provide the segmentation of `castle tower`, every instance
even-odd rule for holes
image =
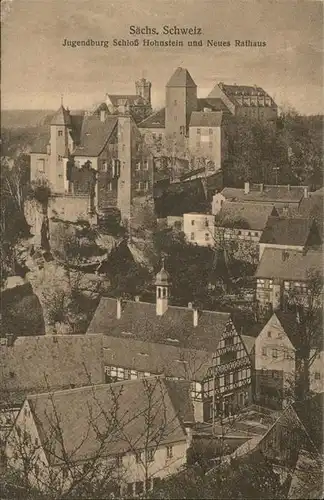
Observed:
[[[127,106],[127,101],[118,107],[118,157],[120,164],[118,183],[117,200],[117,206],[120,211],[122,219],[130,219],[131,215],[131,203],[132,199],[131,197],[132,175],[132,148],[133,128],[132,119]]]
[[[185,144],[185,139],[188,129],[191,113],[197,109],[197,87],[187,69],[178,67],[171,77],[166,86],[166,97],[165,120],[166,138],[176,146],[183,148]]]
[[[62,103],[59,109],[53,117],[50,126],[50,166],[48,179],[54,192],[59,193],[64,193],[65,189],[65,171],[63,159],[68,156],[68,147],[69,139],[68,141],[69,130],[71,126],[71,120],[69,111],[65,109]]]
[[[156,278],[155,284],[156,288],[156,312],[157,316],[161,316],[167,311],[169,294],[170,278],[169,273],[165,270],[164,265],[164,258],[162,261],[162,267],[159,273],[157,273]]]
[[[140,96],[147,101],[150,105],[151,103],[151,82],[150,82],[144,78],[140,79],[140,80],[135,82],[136,95]]]

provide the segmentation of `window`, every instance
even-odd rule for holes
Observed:
[[[194,226],[195,224],[195,220],[191,220],[191,225]]]
[[[149,167],[148,160],[145,160],[143,165],[143,169],[146,170],[148,170]]]
[[[135,484],[135,494],[137,495],[141,495],[143,492],[143,482],[141,481],[137,481]]]
[[[63,136],[63,131],[62,130],[58,130],[58,136]]]
[[[315,380],[320,380],[321,379],[320,372],[315,372]]]
[[[112,182],[108,182],[107,186],[107,190],[110,191],[112,191]]]
[[[177,105],[177,100],[174,100],[174,105]]]
[[[117,456],[116,459],[116,466],[118,467],[122,467],[123,463],[123,455],[121,454]]]
[[[191,233],[190,237],[191,241],[194,241],[195,239],[195,233]]]
[[[213,134],[213,129],[211,128],[210,127],[208,132],[210,136],[211,135]]]
[[[290,353],[286,351],[284,353],[284,359],[291,359]]]
[[[148,181],[145,181],[144,184],[144,190],[147,191],[148,191],[149,187],[149,185]]]
[[[273,349],[272,352],[272,357],[274,358],[278,358],[278,353],[277,349]]]
[[[136,452],[135,455],[135,459],[136,463],[141,463],[141,452]]]
[[[209,233],[205,233],[205,241],[209,241],[210,237]]]
[[[154,450],[150,449],[148,450],[147,451],[147,455],[146,453],[147,458],[147,462],[151,462],[154,461]]]
[[[209,222],[207,218],[205,221],[205,227],[209,227]]]
[[[103,172],[107,172],[108,167],[108,163],[107,161],[103,161],[102,166],[102,170]]]
[[[262,354],[263,356],[267,356],[267,349],[268,348],[264,347],[262,349]]]
[[[231,381],[231,379],[230,374],[225,374],[225,387],[230,385]]]
[[[254,235],[255,236],[257,237],[258,236],[258,232],[255,232]]]
[[[229,337],[225,339],[225,346],[229,346],[234,344],[234,339],[233,337]]]
[[[201,135],[201,129],[199,128],[197,128],[197,135]]]
[[[137,171],[140,170],[141,170],[141,163],[139,160],[137,163],[136,161],[136,166],[135,167]]]
[[[59,162],[63,161],[63,156],[62,155],[58,155],[58,160]]]
[[[44,173],[45,171],[45,160],[40,158],[40,159],[37,160],[37,169],[38,173]]]
[[[154,133],[152,133],[152,139],[155,140],[156,138],[156,134]]]
[[[133,497],[133,483],[127,483],[127,489],[126,487],[127,496],[132,497]]]
[[[37,436],[35,439],[35,446],[38,447],[39,446],[39,442]]]
[[[27,408],[24,408],[24,416],[27,417]]]
[[[141,182],[137,182],[136,185],[136,190],[140,191],[142,188],[142,183]]]
[[[238,234],[239,235],[243,234],[242,233],[239,229]]]
[[[184,126],[180,126],[180,135],[185,135],[185,127]]]
[[[267,334],[268,338],[271,338],[271,331],[268,331]]]
[[[167,446],[166,449],[167,455],[167,459],[171,459],[173,456],[173,450],[172,446]]]

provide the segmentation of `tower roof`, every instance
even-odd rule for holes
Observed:
[[[56,112],[51,121],[51,125],[63,125],[68,126],[66,125],[71,125],[71,120],[69,112],[65,109],[63,105],[62,104],[57,112]]]
[[[169,283],[170,277],[169,273],[165,270],[164,265],[164,258],[162,261],[162,266],[161,270],[157,273],[156,278],[155,284],[158,286],[167,286]]]
[[[166,86],[169,87],[186,87],[195,88],[197,87],[190,74],[187,69],[179,67],[178,67],[171,77]]]

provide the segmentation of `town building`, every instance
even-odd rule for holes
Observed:
[[[261,330],[254,343],[255,393],[255,400],[258,404],[278,408],[286,406],[295,400],[295,388],[298,377],[298,369],[301,359],[303,342],[301,330],[297,314],[292,312],[275,311]],[[309,375],[310,391],[315,392],[324,392],[324,379],[323,360],[324,356],[322,342],[314,337],[309,339],[310,348],[309,357]]]
[[[308,283],[314,273],[318,273],[322,275],[323,268],[322,263],[322,251],[318,249],[305,249],[305,251],[292,250],[288,250],[277,248],[265,248],[255,273],[256,283],[256,300],[262,308],[276,310],[284,307],[292,293],[296,293],[301,296],[307,294]]]
[[[88,472],[90,478],[109,478],[117,483],[121,490],[121,494],[129,496],[138,495],[151,489],[155,481],[178,471],[186,462],[186,452],[190,444],[190,434],[189,429],[194,423],[192,407],[190,401],[187,383],[171,381],[161,378],[150,377],[144,380],[132,380],[108,384],[103,384],[27,396],[7,440],[6,455],[11,466],[19,470],[23,466],[21,453],[33,453],[29,474],[31,483],[43,490],[45,485],[51,486],[51,481],[56,480],[56,485],[61,482],[62,494],[70,488],[78,475],[85,480]],[[29,437],[21,449],[21,435]]]
[[[213,200],[213,214],[219,212],[222,206],[225,201],[231,202],[260,203],[273,204],[276,208],[287,212],[289,209],[296,210],[298,209],[303,199],[307,199],[309,195],[308,186],[275,185],[257,184],[252,184],[249,182],[244,182],[244,188],[225,187],[222,191],[216,194]]]
[[[265,249],[269,248],[274,249],[297,251],[301,252],[309,248],[315,248],[321,245],[321,239],[315,222],[308,218],[292,218],[271,216],[268,219],[259,242],[259,257],[261,258]]]
[[[209,99],[220,99],[227,107],[233,115],[246,118],[262,119],[272,121],[276,120],[278,112],[278,107],[272,98],[259,86],[230,85],[219,82],[213,89],[208,96]]]
[[[104,377],[102,350],[102,337],[98,335],[89,336],[83,335],[44,335],[38,336],[18,337],[10,343],[4,342],[0,344],[1,393],[21,396],[29,393],[63,389],[88,385],[90,379],[93,384],[103,383]]]
[[[151,96],[151,91],[152,83],[143,78],[135,82],[135,94],[106,94],[106,104],[109,111],[112,114],[118,113],[118,108],[121,103],[126,103],[128,106],[131,114],[136,123],[138,123],[142,121],[152,113]]]
[[[186,155],[205,158],[212,163],[210,167],[214,172],[221,169],[228,153],[227,136],[228,126],[233,116],[240,116],[266,120],[275,120],[277,116],[277,107],[272,98],[260,87],[217,84],[206,98],[197,98],[197,85],[186,68],[178,67],[166,84],[166,90],[165,107],[155,112],[138,125],[146,140],[151,146],[155,144],[158,152],[167,147],[170,154]]]
[[[200,246],[215,246],[215,218],[212,214],[190,213],[185,213],[183,216],[183,231],[187,239],[191,243],[196,244]]]
[[[118,209],[122,218],[130,218],[133,212],[153,190],[153,158],[143,143],[142,137],[133,118],[127,99],[118,99],[118,108],[111,113],[104,102],[94,110],[83,115],[74,115],[62,105],[52,119],[47,136],[42,135],[41,140],[36,140],[31,152],[31,180],[48,180],[52,191],[49,206],[49,216],[57,215],[66,220],[75,220],[80,217],[87,219],[113,208]]]
[[[104,353],[106,374],[110,380],[140,377],[163,373],[170,378],[183,378],[191,382],[191,394],[195,409],[196,421],[212,420],[213,386],[218,392],[218,400],[227,399],[218,411],[219,416],[224,408],[225,413],[234,412],[251,401],[251,362],[236,327],[237,319],[232,317],[231,313],[199,310],[190,303],[187,308],[169,305],[171,279],[163,266],[156,278],[156,304],[141,302],[138,298],[133,301],[102,297],[86,334],[103,334],[105,339],[104,344],[107,349]],[[215,364],[215,374],[208,374],[208,369]],[[129,344],[129,355],[125,357],[125,352]]]
[[[217,226],[215,232],[215,236],[226,240],[238,240],[251,242],[258,244],[265,228],[269,217],[279,215],[273,204],[269,203],[245,203],[238,201],[224,201],[221,205],[220,211],[218,210],[216,201],[217,195],[215,195],[212,205],[213,214],[217,215],[216,222]]]

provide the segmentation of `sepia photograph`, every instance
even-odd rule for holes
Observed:
[[[126,500],[130,499],[293,500],[324,498],[324,458],[323,207],[324,1],[314,0],[1,0],[1,22],[0,403],[0,500]]]

